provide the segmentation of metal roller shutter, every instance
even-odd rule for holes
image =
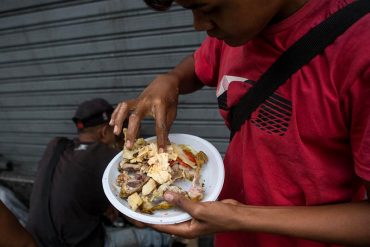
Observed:
[[[23,173],[34,174],[37,168],[37,162],[42,154],[48,141],[55,136],[73,136],[76,131],[70,119],[79,102],[95,97],[102,97],[114,104],[122,100],[136,97],[155,76],[170,69],[184,57],[195,50],[204,38],[204,34],[194,32],[192,26],[192,17],[190,12],[176,6],[163,13],[150,10],[141,0],[121,0],[99,1],[90,0],[70,1],[46,0],[29,1],[23,0],[2,0],[0,7],[0,109],[0,154],[18,165],[17,169]],[[182,96],[180,100],[177,119],[172,128],[171,132],[192,134],[200,136],[210,141],[224,154],[228,141],[228,132],[218,113],[214,88],[205,88],[195,94]],[[142,128],[142,135],[149,136],[154,134],[153,120],[145,118]]]

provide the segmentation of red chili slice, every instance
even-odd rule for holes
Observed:
[[[189,159],[191,161],[195,163],[196,163],[196,161],[195,157],[191,151],[185,149],[183,150],[186,155]]]
[[[192,168],[179,158],[177,158],[176,162],[177,160],[179,164],[186,168],[190,168],[188,169]]]

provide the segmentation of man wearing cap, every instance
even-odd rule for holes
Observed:
[[[104,171],[108,163],[120,150],[113,148],[116,139],[109,124],[113,108],[106,100],[98,98],[81,103],[75,113],[73,119],[78,131],[78,137],[71,140],[61,137],[54,138],[48,145],[39,165],[31,197],[29,219],[27,227],[37,241],[39,246],[107,246],[107,235],[102,223],[104,214],[112,209],[104,193],[101,180]],[[147,234],[156,233],[161,239],[163,234],[154,231],[142,233],[144,229],[135,229],[136,233],[126,231],[121,233],[119,246],[136,246],[134,243],[150,239]]]

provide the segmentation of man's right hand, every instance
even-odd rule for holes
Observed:
[[[179,92],[179,82],[177,77],[172,74],[158,75],[141,94],[137,99],[123,101],[118,104],[111,117],[110,125],[114,126],[114,132],[117,136],[121,133],[124,120],[128,118],[129,122],[127,130],[126,141],[126,147],[130,149],[134,143],[140,127],[140,122],[147,116],[152,116],[155,120],[155,126],[157,138],[158,149],[165,150],[168,138],[168,134],[171,126],[176,117]]]
[[[157,76],[141,94],[137,99],[123,101],[118,105],[113,113],[111,120],[110,125],[114,126],[114,133],[117,135],[121,134],[123,122],[128,118],[129,121],[126,138],[126,148],[132,148],[139,130],[141,120],[146,116],[152,116],[155,120],[155,126],[157,138],[157,142],[159,151],[166,149],[168,138],[168,134],[173,123],[176,117],[179,94],[186,94],[191,93],[202,88],[203,84],[198,79],[195,72],[194,58],[192,54],[183,59],[176,67],[167,74]]]

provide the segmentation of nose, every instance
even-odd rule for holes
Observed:
[[[192,10],[193,16],[193,25],[196,31],[207,31],[213,29],[214,27],[213,23],[208,19],[206,15],[197,10]]]

